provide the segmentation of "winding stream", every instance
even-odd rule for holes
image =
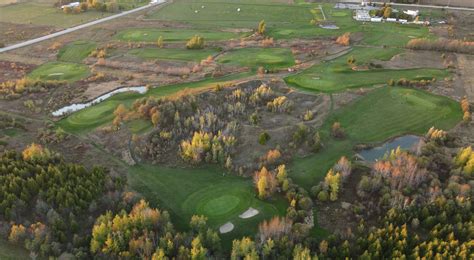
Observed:
[[[148,91],[147,87],[143,86],[139,86],[141,87],[126,87],[120,88],[100,96],[91,101],[86,103],[82,103],[72,104],[59,109],[53,112],[52,111],[52,115],[56,117],[61,116],[68,114],[73,113],[91,106],[99,103],[107,99],[116,94],[126,92],[137,92],[141,94],[143,94],[147,92]]]

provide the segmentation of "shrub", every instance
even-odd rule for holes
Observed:
[[[348,32],[340,36],[336,39],[336,43],[344,46],[349,46],[350,44],[350,33]]]
[[[319,192],[317,196],[317,199],[320,201],[325,202],[327,201],[329,196],[327,191],[323,190]]]
[[[345,135],[344,130],[339,122],[334,122],[331,129],[331,135],[336,138],[344,138]]]
[[[258,25],[257,32],[258,34],[263,35],[265,32],[266,28],[266,24],[264,20],[260,21]]]
[[[259,136],[258,142],[260,143],[258,144],[264,145],[269,141],[271,137],[270,136],[267,132],[262,132]]]
[[[204,38],[200,36],[196,35],[195,35],[187,42],[186,47],[188,49],[200,49],[204,48]]]

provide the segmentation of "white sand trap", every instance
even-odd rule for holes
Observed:
[[[259,212],[258,210],[251,207],[248,210],[238,216],[243,219],[247,219],[255,216],[260,213]]]
[[[226,223],[219,228],[220,233],[223,234],[230,232],[234,229],[234,227],[233,223],[229,222]]]
[[[49,76],[60,76],[65,74],[63,73],[53,73],[51,74],[47,75]]]

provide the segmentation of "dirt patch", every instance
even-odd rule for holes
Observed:
[[[87,100],[91,100],[97,97],[112,91],[122,86],[122,83],[119,81],[109,81],[111,82],[93,83],[89,84],[89,85],[86,90],[82,95],[81,100],[83,99]]]
[[[467,95],[469,101],[472,103],[474,102],[474,75],[473,71],[474,65],[474,55],[456,54],[457,60],[458,74],[456,78],[454,84],[455,88],[459,89],[458,92],[462,95],[464,89],[464,94]]]
[[[0,36],[1,34],[0,40],[3,44],[8,45],[19,42],[39,37],[48,34],[55,31],[54,27],[46,26],[41,26],[29,24],[19,24],[0,22]]]
[[[0,60],[0,82],[10,80],[14,80],[22,78],[33,69],[34,66],[27,64],[8,61],[4,61]]]
[[[408,51],[401,54],[396,55],[388,61],[381,61],[374,62],[372,63],[380,65],[384,68],[389,69],[408,69],[423,68],[427,68],[446,69],[444,61],[439,52],[425,51]]]

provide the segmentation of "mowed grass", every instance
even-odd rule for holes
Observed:
[[[58,59],[59,61],[70,62],[74,62],[78,63],[85,59],[96,47],[96,43],[92,42],[84,41],[77,41],[69,44],[61,48],[58,53]]]
[[[347,106],[331,114],[321,129],[324,147],[320,152],[305,158],[295,158],[291,165],[292,178],[299,184],[308,188],[318,183],[325,175],[328,169],[343,155],[351,157],[354,153],[353,146],[359,143],[379,143],[396,136],[407,134],[423,134],[432,126],[446,130],[455,126],[463,117],[458,103],[446,97],[434,95],[424,91],[411,88],[391,87],[383,87],[374,90]],[[342,140],[336,140],[329,135],[331,126],[336,121],[340,122],[346,133],[346,138]]]
[[[205,41],[213,41],[233,39],[237,39],[246,34],[212,30],[196,29],[162,29],[146,28],[138,29],[134,28],[132,29],[126,29],[120,32],[116,35],[116,39],[124,41],[141,42],[157,42],[160,36],[162,37],[164,42],[174,42],[187,41],[194,36],[197,35],[204,37]]]
[[[17,245],[12,244],[5,240],[1,239],[0,240],[0,259],[5,260],[27,259],[30,259],[28,251]]]
[[[124,93],[118,94],[98,104],[74,113],[59,121],[58,124],[66,131],[74,133],[83,133],[89,131],[106,124],[112,122],[114,117],[113,112],[119,104],[123,104],[128,107],[131,107],[134,101],[140,98],[151,96],[159,98],[174,94],[182,90],[189,89],[210,88],[220,83],[231,82],[236,79],[251,75],[248,73],[242,73],[216,79],[208,79],[197,82],[177,84],[173,85],[156,87],[150,90],[146,94],[130,93]],[[146,130],[149,125],[137,122],[132,129],[139,132],[143,130]]]
[[[185,61],[195,61],[197,62],[207,58],[209,56],[213,56],[219,52],[217,49],[207,49],[195,50],[168,48],[142,48],[140,49],[134,49],[129,51],[128,54],[144,59],[172,60]]]
[[[262,66],[268,69],[285,68],[293,66],[295,63],[293,55],[290,49],[284,48],[244,48],[230,51],[219,58],[217,62],[224,63],[233,64],[246,67],[255,68]]]
[[[188,23],[192,25],[207,26],[213,27],[217,26],[238,28],[255,27],[260,20],[265,20],[267,24],[276,25],[287,25],[293,23],[308,23],[313,17],[308,7],[304,6],[283,4],[270,1],[260,1],[260,3],[248,1],[243,2],[229,1],[191,1],[179,0],[167,6],[148,16],[149,19],[167,20]]]
[[[425,68],[415,69],[392,69],[376,68],[356,71],[352,69],[352,65],[347,64],[347,59],[353,56],[356,60],[356,65],[360,67],[364,66],[368,66],[370,62],[388,60],[402,51],[400,49],[392,48],[374,48],[356,47],[349,53],[333,60],[316,65],[298,74],[290,76],[285,79],[288,84],[302,89],[315,91],[330,92],[340,91],[348,88],[369,87],[379,84],[385,84],[391,79],[397,80],[403,78],[414,80],[430,79],[435,78],[443,78],[449,74],[446,70]]]
[[[88,67],[82,64],[61,62],[50,62],[42,65],[38,67],[29,74],[28,77],[33,79],[50,80],[64,80],[69,82],[73,82],[84,78],[88,76],[90,72]]]
[[[153,204],[170,211],[173,221],[179,230],[186,230],[191,217],[196,214],[207,216],[209,225],[217,229],[230,220],[235,226],[234,230],[229,233],[221,235],[226,248],[230,248],[232,239],[244,236],[252,236],[257,232],[259,223],[276,215],[285,215],[287,204],[283,198],[279,197],[271,201],[262,201],[256,198],[254,187],[251,179],[240,177],[227,173],[223,169],[211,166],[207,167],[190,169],[176,168],[170,168],[148,165],[141,165],[130,168],[128,179],[132,188],[140,192]],[[254,217],[247,219],[242,219],[237,216],[246,211],[250,206],[261,212]]]
[[[23,1],[12,5],[0,6],[0,22],[16,23],[21,24],[30,24],[47,26],[51,26],[59,28],[65,28],[80,24],[103,17],[111,15],[111,13],[104,13],[92,11],[76,14],[66,14],[60,9],[53,6],[56,1],[50,0],[35,0],[31,1]]]

